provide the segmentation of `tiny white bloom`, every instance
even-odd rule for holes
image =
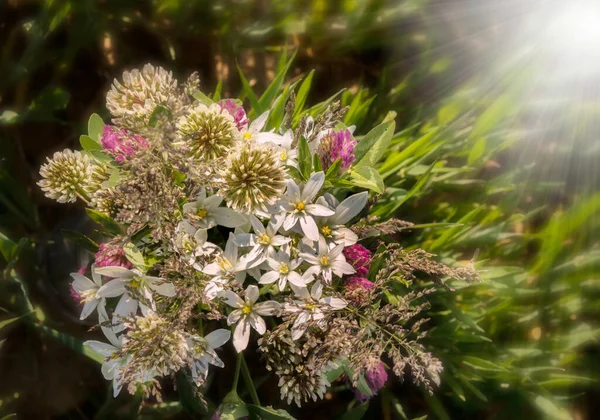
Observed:
[[[327,194],[317,199],[317,203],[336,210],[332,216],[317,218],[317,224],[319,227],[319,233],[327,239],[332,240],[337,244],[343,244],[346,246],[354,245],[358,240],[357,235],[351,230],[343,226],[347,223],[361,212],[367,202],[368,196],[368,192],[362,192],[346,198],[341,204],[332,194]]]
[[[105,306],[105,299],[98,297],[97,294],[98,289],[102,286],[102,278],[97,272],[94,263],[91,267],[92,281],[83,275],[78,273],[72,273],[70,274],[73,279],[72,286],[80,297],[80,301],[83,305],[82,311],[80,317],[81,321],[86,318],[100,305]]]
[[[260,335],[264,334],[266,330],[266,323],[260,316],[272,316],[279,313],[281,307],[279,303],[275,301],[268,301],[256,303],[259,297],[259,289],[256,285],[251,285],[246,288],[243,300],[232,291],[225,291],[220,294],[223,297],[226,304],[236,309],[228,316],[227,320],[228,326],[237,323],[234,331],[233,342],[235,348],[238,353],[242,351],[247,347],[249,340],[251,328],[255,329]]]
[[[305,275],[321,275],[327,284],[331,284],[333,274],[341,277],[346,274],[351,274],[355,273],[355,269],[350,264],[346,262],[345,258],[342,252],[344,248],[343,244],[336,245],[330,249],[323,237],[318,240],[318,249],[316,254],[313,253],[301,252],[299,256],[312,266],[305,271]]]
[[[289,247],[285,246],[272,257],[267,257],[267,262],[270,269],[260,279],[259,284],[270,284],[277,281],[280,292],[283,291],[288,281],[295,286],[300,288],[303,287],[312,280],[312,276],[305,277],[296,271],[301,264],[301,260],[297,259],[290,260]]]
[[[219,195],[214,195],[207,197],[205,189],[203,188],[194,202],[184,204],[183,209],[185,216],[192,225],[199,228],[208,229],[218,225],[230,228],[234,228],[243,225],[246,221],[245,217],[236,211],[226,207],[219,207],[225,198]]]
[[[271,132],[261,132],[265,126],[269,116],[270,111],[266,111],[253,121],[249,125],[246,129],[241,131],[241,136],[243,141],[247,142],[268,143],[273,143],[277,144],[281,136],[275,133]]]
[[[175,246],[181,257],[185,261],[190,265],[194,265],[198,257],[209,255],[219,249],[216,245],[207,241],[207,229],[197,229],[190,223],[186,220],[183,220],[178,226],[175,233]]]
[[[322,186],[325,180],[325,176],[323,172],[319,172],[311,175],[306,184],[301,189],[293,180],[289,180],[287,189],[283,198],[279,201],[279,205],[286,214],[282,227],[286,230],[291,230],[299,222],[302,232],[311,240],[318,241],[319,237],[319,230],[313,216],[331,216],[335,212],[322,204],[314,204],[312,203]]]
[[[234,241],[238,246],[245,247],[253,247],[247,255],[248,260],[255,260],[259,258],[264,257],[273,252],[275,246],[281,246],[290,242],[291,238],[276,234],[283,223],[284,218],[275,216],[270,221],[266,228],[263,225],[253,214],[249,216],[254,233],[240,233],[236,235]]]
[[[343,309],[347,306],[347,302],[340,298],[330,296],[322,297],[323,287],[322,282],[316,282],[311,288],[310,293],[307,288],[295,289],[296,294],[303,300],[296,300],[291,304],[284,304],[284,312],[294,313],[298,314],[291,329],[293,341],[299,339],[305,332],[309,322],[316,322],[318,326],[324,318],[326,311],[337,310]]]
[[[209,364],[219,367],[224,367],[224,364],[215,351],[216,348],[220,347],[230,339],[231,335],[230,331],[223,329],[219,329],[210,333],[204,337],[189,335],[187,339],[188,346],[190,350],[192,360],[190,364],[192,378],[197,386],[202,385],[206,380],[208,374]]]

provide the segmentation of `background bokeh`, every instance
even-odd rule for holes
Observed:
[[[355,411],[350,390],[339,382],[323,402],[291,412],[299,418],[316,418],[453,419],[556,418],[593,419],[598,406],[600,370],[600,187],[598,134],[600,109],[600,34],[591,29],[600,18],[597,5],[590,1],[442,0],[225,0],[221,1],[7,0],[0,3],[0,239],[2,275],[0,285],[0,416],[15,413],[20,418],[131,418],[139,406],[125,394],[114,401],[96,363],[84,355],[80,343],[90,335],[90,325],[80,321],[68,291],[69,277],[90,256],[67,238],[69,230],[88,230],[84,211],[75,205],[60,205],[44,197],[35,184],[43,158],[66,147],[76,148],[91,112],[108,118],[103,99],[114,77],[149,62],[169,68],[181,79],[198,70],[204,91],[211,92],[221,83],[223,96],[245,96],[238,69],[243,72],[254,92],[263,92],[281,68],[280,57],[296,55],[286,75],[287,84],[310,79],[309,106],[337,95],[350,109],[347,119],[362,135],[393,110],[398,131],[379,169],[388,188],[375,207],[376,215],[401,218],[419,225],[396,238],[407,248],[421,247],[450,265],[476,264],[483,282],[472,285],[449,281],[455,292],[440,290],[430,298],[431,332],[427,344],[446,365],[441,386],[433,396],[411,386],[394,383],[369,404],[367,412]],[[191,418],[185,403],[145,405],[140,415],[145,418]],[[268,381],[258,386],[261,399],[278,405],[276,385]],[[579,38],[574,27],[592,27]]]

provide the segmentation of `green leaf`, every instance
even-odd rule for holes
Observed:
[[[205,407],[198,398],[196,391],[196,386],[191,381],[189,377],[185,374],[184,370],[181,370],[176,373],[175,377],[179,399],[183,408],[189,413],[194,416],[201,415],[205,415],[208,413]]]
[[[88,151],[93,150],[101,150],[102,148],[101,144],[90,137],[86,135],[81,135],[80,138],[80,143],[84,150]]]
[[[501,121],[506,119],[511,114],[511,110],[514,110],[515,102],[511,96],[507,95],[502,95],[495,100],[479,117],[476,121],[473,129],[470,134],[470,138],[477,138],[489,132],[499,125]]]
[[[567,411],[558,406],[551,400],[543,396],[539,395],[535,398],[534,403],[538,408],[542,412],[550,418],[561,420],[571,420],[571,417]]]
[[[95,210],[87,208],[86,211],[88,215],[93,221],[101,226],[109,233],[116,235],[124,233],[122,226],[108,216]]]
[[[23,316],[12,317],[14,318],[9,318],[4,320],[0,320],[0,330],[1,330],[8,325],[12,324],[12,323],[17,321],[26,315],[21,315]]]
[[[98,244],[89,238],[78,231],[70,230],[66,229],[62,229],[61,232],[65,238],[77,245],[90,252],[94,254],[98,252],[99,246]]]
[[[260,109],[263,110],[269,109],[272,102],[281,88],[285,77],[296,55],[296,51],[294,53],[283,69],[279,72],[258,101]],[[286,57],[282,57],[283,59]]]
[[[223,79],[219,79],[218,83],[215,89],[212,100],[215,102],[217,102],[221,100],[221,96],[223,81]]]
[[[468,165],[471,166],[483,155],[486,149],[486,141],[487,141],[485,137],[482,137],[474,144],[469,154],[468,159]]]
[[[99,115],[94,113],[90,117],[88,121],[88,136],[94,141],[100,145],[100,140],[102,135],[103,129],[105,125],[102,119]]]
[[[18,245],[7,237],[7,236],[0,232],[0,252],[4,258],[8,263],[12,263],[15,258]]]
[[[367,401],[349,410],[338,418],[341,420],[358,420],[362,419],[365,415],[367,411],[369,406],[369,402]]]
[[[342,160],[340,157],[333,162],[327,170],[326,173],[326,179],[337,178],[339,174],[341,168]]]
[[[43,325],[34,324],[36,328],[45,334],[55,339],[67,347],[99,363],[104,363],[104,357],[87,346],[83,345],[83,343],[74,337],[65,333],[56,330]]]
[[[214,101],[202,92],[198,90],[199,91],[195,91],[192,95],[194,99],[207,106],[213,105]]]
[[[286,168],[290,176],[299,182],[303,182],[307,180],[308,179],[303,176],[298,169],[292,166],[286,166]]]
[[[308,144],[307,140],[303,137],[301,137],[298,144],[298,168],[300,172],[305,179],[308,179],[310,176],[312,168],[312,158],[310,150]]]
[[[395,129],[395,122],[391,121],[380,124],[367,133],[358,143],[355,149],[356,167],[361,166],[375,166],[387,150],[388,148]]]
[[[320,158],[319,158],[318,154],[314,154],[313,157],[313,168],[314,172],[319,172],[323,171],[323,170]]]
[[[304,107],[311,86],[312,80],[314,74],[314,70],[311,70],[307,77],[303,81],[296,97],[296,102],[293,117],[294,121],[298,115],[300,115]]]
[[[113,157],[103,151],[94,149],[93,149],[88,151],[88,152],[93,159],[101,163],[111,164],[113,161]]]
[[[235,420],[242,417],[248,416],[249,412],[245,404],[238,395],[236,391],[232,390],[227,394],[223,400],[221,412],[220,419],[225,420]]]
[[[289,420],[294,419],[287,411],[280,409],[275,409],[270,406],[263,407],[252,404],[246,404],[246,407],[251,417],[255,416],[259,419],[270,420]]]
[[[259,115],[262,113],[262,109],[256,96],[256,95],[250,86],[238,63],[237,67],[238,71],[243,87],[243,91],[249,100],[251,105],[252,109],[254,115]]]
[[[360,187],[369,189],[374,191],[378,193],[382,193],[385,187],[383,180],[377,171],[373,168],[369,166],[360,166],[352,170],[350,174],[352,184]]]
[[[123,247],[126,257],[134,266],[136,268],[143,273],[147,272],[146,271],[146,266],[143,255],[139,250],[133,243],[129,242]]]

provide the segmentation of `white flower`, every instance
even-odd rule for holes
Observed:
[[[206,274],[214,276],[205,288],[204,292],[207,298],[211,301],[218,293],[223,290],[223,285],[233,280],[242,285],[248,272],[261,262],[251,261],[245,256],[239,257],[238,247],[234,240],[235,236],[231,232],[224,252],[216,257],[215,261],[205,266],[201,271]]]
[[[130,295],[127,289],[136,289],[150,304],[152,309],[157,310],[152,296],[153,292],[166,297],[172,297],[176,295],[175,287],[170,283],[158,277],[147,276],[136,269],[131,270],[123,267],[114,266],[116,267],[105,267],[97,268],[96,272],[102,275],[113,277],[113,279],[104,284],[97,292],[97,296],[101,298],[121,297],[113,313],[113,319],[112,321],[116,331],[121,331],[125,328],[122,323],[124,318],[135,314],[139,305],[144,315],[149,308]]]
[[[294,167],[297,167],[297,162],[298,152],[297,148],[293,148],[292,145],[294,139],[294,135],[292,130],[288,130],[281,136],[271,138],[270,141],[276,145],[277,151],[277,156],[282,165],[286,165]],[[274,133],[273,136],[277,136]]]
[[[241,136],[244,142],[271,143],[277,144],[281,136],[277,134],[270,132],[261,132],[266,124],[269,116],[270,111],[266,111],[253,121],[249,125],[246,129],[241,131]]]
[[[306,284],[312,280],[312,276],[308,277],[304,277],[296,271],[302,261],[298,259],[290,260],[289,247],[285,246],[272,257],[267,257],[267,263],[271,270],[266,272],[260,279],[259,284],[270,284],[278,281],[279,291],[283,291],[288,281],[295,286],[299,288],[306,287]]]
[[[318,242],[318,250],[316,254],[303,252],[299,253],[301,258],[311,265],[305,272],[305,275],[316,275],[321,274],[327,284],[331,284],[332,278],[332,273],[340,277],[346,274],[351,274],[355,273],[355,269],[350,264],[346,262],[345,258],[342,252],[344,248],[344,244],[335,245],[331,250],[322,236]]]
[[[207,241],[207,229],[196,229],[192,224],[185,220],[179,224],[176,230],[175,245],[183,260],[187,262],[190,265],[194,265],[198,257],[209,255],[217,250],[219,248],[214,244]]]
[[[325,316],[325,311],[340,310],[347,306],[347,302],[340,298],[328,296],[322,298],[323,287],[322,283],[316,282],[311,288],[310,292],[305,288],[295,290],[296,294],[303,300],[295,300],[293,304],[288,304],[284,305],[284,311],[298,314],[291,329],[293,341],[298,339],[305,333],[309,321],[316,321],[319,326],[321,321]]]
[[[292,240],[277,233],[283,222],[284,218],[275,216],[270,221],[266,228],[263,225],[253,214],[249,216],[254,233],[241,233],[236,235],[234,241],[238,246],[245,247],[253,247],[247,255],[249,260],[253,260],[266,257],[270,253],[274,252],[274,247],[283,245],[288,243]]]
[[[122,369],[128,362],[130,358],[128,357],[117,357],[122,347],[122,338],[117,339],[115,335],[115,340],[109,339],[112,344],[109,344],[94,340],[89,340],[84,342],[84,345],[89,347],[96,352],[106,358],[101,367],[101,371],[105,379],[113,381],[113,397],[115,397],[119,394],[123,384],[123,374]]]
[[[320,172],[312,174],[301,190],[293,180],[288,180],[288,185],[285,196],[280,200],[279,205],[284,211],[286,215],[283,225],[284,230],[291,230],[299,222],[301,229],[309,240],[318,241],[319,237],[319,231],[313,216],[330,216],[334,214],[334,211],[320,204],[313,204],[312,202],[321,188],[325,180],[325,176],[323,172]]]
[[[78,151],[72,151],[68,148],[63,151],[55,152],[52,159],[47,158],[47,163],[43,164],[40,169],[40,175],[44,178],[37,183],[45,193],[46,197],[56,200],[60,203],[75,202],[78,196],[87,189],[90,183],[92,172],[92,165],[88,156]]]
[[[207,197],[205,189],[202,189],[195,202],[187,203],[183,205],[183,211],[190,223],[199,228],[209,229],[217,225],[232,228],[243,225],[246,221],[245,217],[234,210],[226,207],[219,207],[224,198],[219,195],[214,195]]]
[[[335,213],[331,216],[317,219],[320,234],[327,239],[333,240],[337,244],[343,244],[346,246],[354,245],[358,239],[357,235],[351,230],[343,226],[347,223],[361,212],[367,202],[368,196],[368,192],[362,192],[353,195],[347,198],[341,203],[331,194],[327,194],[317,199],[317,203],[335,209]]]
[[[189,335],[187,340],[191,355],[192,360],[190,364],[192,378],[197,386],[202,385],[206,380],[208,374],[209,364],[219,367],[224,367],[224,364],[215,351],[216,348],[220,347],[230,339],[231,335],[230,331],[223,329],[219,329],[210,333],[204,337]]]
[[[264,334],[266,330],[266,325],[261,316],[271,316],[279,313],[281,307],[279,303],[275,301],[268,301],[256,303],[259,296],[259,291],[258,287],[254,285],[249,285],[245,291],[245,296],[244,300],[231,291],[225,291],[220,294],[227,305],[236,308],[227,318],[228,326],[237,323],[234,331],[233,342],[235,348],[238,353],[242,351],[247,347],[249,340],[251,327],[257,331],[260,335]]]
[[[80,302],[83,303],[83,306],[80,318],[82,320],[88,317],[99,305],[104,306],[105,304],[105,299],[98,297],[97,294],[98,289],[102,286],[102,281],[101,277],[97,272],[94,263],[91,267],[91,272],[93,281],[81,274],[77,273],[72,273],[70,274],[73,279],[72,287],[76,291],[80,298]]]

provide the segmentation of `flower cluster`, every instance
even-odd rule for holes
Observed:
[[[147,64],[143,69],[124,73],[122,81],[115,81],[106,99],[112,125],[103,125],[96,115],[82,141],[83,151],[59,151],[39,170],[43,179],[39,183],[47,196],[63,203],[82,199],[109,239],[99,245],[95,261],[86,272],[74,273],[72,286],[84,320],[94,314],[108,342],[88,341],[87,345],[106,358],[101,373],[113,382],[115,396],[125,384],[130,392],[160,397],[160,380],[181,371],[199,388],[206,385],[208,376],[225,365],[216,352],[230,341],[236,353],[259,350],[266,367],[278,376],[282,399],[299,404],[322,397],[331,381],[346,374],[362,400],[385,385],[388,370],[401,377],[407,369],[420,375],[414,380],[428,387],[437,382],[441,364],[420,345],[422,320],[417,316],[424,307],[419,301],[426,292],[407,293],[396,299],[397,289],[415,278],[412,272],[425,272],[440,277],[468,275],[433,262],[429,254],[415,254],[372,241],[377,232],[391,233],[407,225],[396,220],[378,224],[363,215],[367,211],[369,193],[361,187],[378,183],[350,176],[354,163],[366,167],[355,154],[356,138],[341,122],[344,112],[337,103],[315,115],[303,113],[299,122],[292,126],[294,111],[293,94],[284,116],[278,119],[269,110],[253,118],[235,98],[215,102],[198,91],[195,75],[180,87],[171,73]]]

